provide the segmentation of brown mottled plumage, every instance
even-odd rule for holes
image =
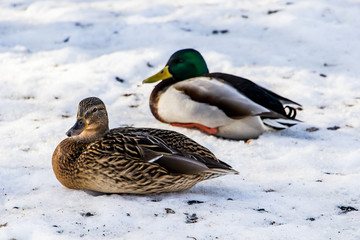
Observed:
[[[77,122],[66,134],[70,137],[63,140],[55,149],[52,160],[53,168],[56,177],[64,186],[74,189],[84,189],[107,193],[122,193],[145,194],[187,190],[200,181],[228,174],[238,174],[230,166],[216,158],[209,150],[183,135],[173,131],[145,128],[119,128],[108,130],[108,117],[104,103],[99,98],[91,97],[80,101],[77,117]]]

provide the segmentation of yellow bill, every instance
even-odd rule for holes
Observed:
[[[153,83],[164,79],[171,78],[172,76],[168,69],[168,66],[164,67],[161,71],[154,75],[144,80],[142,83]]]

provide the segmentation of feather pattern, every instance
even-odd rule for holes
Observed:
[[[160,121],[177,126],[196,128],[207,133],[226,138],[235,139],[243,139],[256,138],[261,134],[269,127],[276,129],[283,129],[294,125],[301,121],[295,119],[298,109],[301,105],[287,98],[281,96],[269,90],[264,88],[245,78],[223,73],[209,73],[205,61],[199,52],[193,49],[183,49],[176,52],[171,56],[166,65],[160,72],[144,80],[143,83],[151,83],[162,80],[153,90],[150,97],[150,107],[153,114]]]
[[[254,102],[266,108],[289,118],[287,114],[284,109],[283,104],[291,104],[301,106],[301,105],[289,99],[283,97],[269,90],[262,87],[247,79],[240,77],[228,74],[222,73],[211,73],[204,76],[208,76],[206,77],[221,79],[233,87],[239,92]],[[293,119],[295,118],[296,114],[290,118]]]
[[[296,124],[299,121],[291,119],[284,115],[275,111],[277,107],[273,107],[274,110],[269,109],[252,100],[221,78],[209,77],[201,77],[193,78],[170,84],[172,79],[162,81],[159,85],[165,87],[161,90],[157,88],[157,95],[152,94],[150,99],[152,112],[158,119],[164,122],[175,123],[200,123],[206,126],[219,129],[216,135],[223,137],[237,139],[244,139],[255,138],[261,134],[266,129],[265,125],[280,129]],[[265,121],[268,119],[275,119],[271,121]],[[274,100],[276,102],[282,106],[279,102]]]
[[[106,132],[91,140],[82,140],[80,135],[64,139],[57,147],[54,152],[52,161],[55,174],[58,179],[64,186],[74,189],[84,189],[108,193],[125,193],[144,194],[179,191],[188,189],[200,181],[228,174],[238,174],[229,165],[221,161],[206,148],[183,135],[173,131],[147,128],[117,128]]]

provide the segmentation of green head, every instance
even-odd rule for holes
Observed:
[[[193,49],[184,49],[176,52],[171,56],[166,65],[164,69],[163,69],[158,73],[151,77],[150,77],[143,81],[143,83],[151,83],[171,77],[179,81],[195,77],[201,76],[205,74],[209,73],[205,60],[199,52]]]

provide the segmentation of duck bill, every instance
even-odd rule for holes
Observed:
[[[168,67],[169,66],[165,66],[161,71],[154,75],[144,80],[142,83],[152,83],[165,79],[173,77],[171,76],[173,75],[169,72]]]
[[[80,134],[87,128],[87,124],[85,123],[84,119],[79,118],[74,125],[74,126],[67,131],[66,134],[69,137],[76,136]]]

